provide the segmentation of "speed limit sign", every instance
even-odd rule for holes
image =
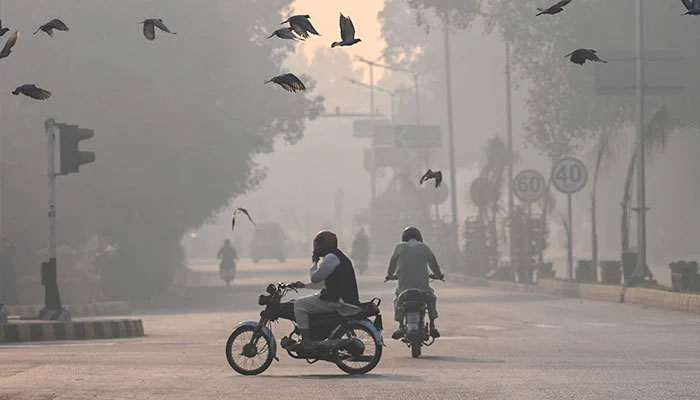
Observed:
[[[552,173],[552,182],[557,189],[562,193],[571,194],[576,193],[584,187],[587,181],[587,170],[584,164],[578,159],[568,157],[560,160],[555,164]]]
[[[545,180],[542,174],[534,170],[524,170],[516,175],[512,184],[514,193],[518,199],[525,203],[532,203],[538,200],[543,196],[545,189]]]

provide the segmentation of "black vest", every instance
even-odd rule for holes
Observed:
[[[359,294],[354,269],[351,261],[343,252],[338,249],[333,249],[328,254],[333,254],[340,260],[340,264],[336,267],[333,273],[326,278],[325,283],[325,289],[322,290],[320,296],[323,300],[336,302],[342,298],[344,302],[355,305],[359,305]]]

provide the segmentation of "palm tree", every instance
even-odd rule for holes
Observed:
[[[598,138],[598,142],[595,148],[596,157],[595,158],[594,170],[591,195],[590,194],[591,206],[591,242],[593,277],[597,281],[598,255],[597,219],[596,211],[597,187],[601,169],[605,161],[609,159],[613,151],[611,142],[616,131],[613,129],[605,129],[600,134]]]
[[[644,128],[643,135],[647,153],[647,157],[652,154],[664,150],[669,135],[668,130],[670,121],[668,107],[663,103],[654,113],[647,122]],[[629,242],[631,210],[631,193],[632,181],[634,174],[638,147],[634,146],[627,172],[621,205],[622,207],[621,230],[621,249],[623,253],[630,249]]]

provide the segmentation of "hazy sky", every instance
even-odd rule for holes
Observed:
[[[329,47],[332,42],[339,39],[339,12],[351,18],[356,30],[356,36],[363,40],[359,45],[343,48],[352,57],[359,56],[374,60],[380,56],[386,44],[380,34],[381,26],[377,19],[377,13],[384,8],[384,0],[356,0],[352,1],[342,0],[296,0],[293,5],[295,14],[309,14],[314,27],[318,30],[322,37],[313,37],[297,46],[297,51],[302,52],[309,56],[320,47]],[[382,71],[377,71],[377,77],[381,77]]]

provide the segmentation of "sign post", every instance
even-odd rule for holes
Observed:
[[[515,196],[521,201],[529,206],[532,203],[537,201],[544,195],[545,187],[545,180],[542,174],[535,170],[527,169],[529,170],[524,170],[517,174],[512,183]]]
[[[518,275],[518,280],[521,282],[532,283],[533,264],[529,255],[532,243],[531,216],[531,203],[535,202],[541,198],[544,194],[545,188],[545,180],[541,173],[535,170],[529,169],[518,173],[511,183],[511,192],[527,207],[526,220],[518,213],[518,219],[515,218],[515,214],[511,212],[509,217],[510,243],[511,254],[510,255],[511,263]],[[514,229],[519,236],[514,235]]]
[[[560,160],[553,166],[551,179],[554,186],[561,192],[567,194],[568,199],[567,248],[567,275],[569,280],[573,280],[573,230],[572,207],[572,195],[582,189],[585,185],[587,181],[587,170],[584,164],[580,160],[571,157],[567,157]]]

